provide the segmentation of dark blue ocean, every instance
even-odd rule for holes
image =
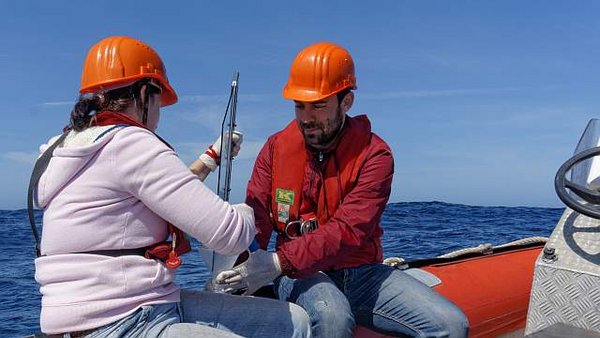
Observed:
[[[432,257],[458,249],[486,243],[496,245],[531,236],[549,236],[556,223],[563,212],[563,208],[503,207],[487,207],[451,204],[438,202],[389,203],[383,216],[384,240],[384,256],[399,256],[409,259]],[[19,337],[39,331],[40,294],[38,286],[34,280],[33,249],[33,239],[27,219],[26,209],[13,211],[0,211],[0,337]],[[178,281],[184,288],[202,288],[207,275],[196,249],[194,253],[184,256],[185,263],[178,272]]]

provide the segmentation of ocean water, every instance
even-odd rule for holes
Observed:
[[[530,236],[549,236],[562,213],[564,208],[503,207],[489,207],[462,205],[438,202],[389,203],[383,216],[382,224],[385,232],[383,238],[384,256],[398,256],[409,259],[425,258],[440,255],[454,250],[486,243],[497,245]],[[34,279],[33,250],[33,239],[25,210],[0,211],[0,337],[21,337],[39,331],[39,322],[40,300],[39,288]],[[195,250],[190,254],[184,256],[184,264],[178,271],[177,281],[183,288],[202,288],[208,274],[197,252],[197,243],[193,243]],[[37,212],[38,222],[41,214]]]

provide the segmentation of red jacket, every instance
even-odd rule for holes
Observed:
[[[258,155],[248,187],[246,203],[254,209],[258,231],[257,240],[262,248],[266,249],[273,229],[277,231],[288,215],[280,210],[272,212],[277,204],[274,197],[277,186],[290,179],[302,181],[285,191],[296,190],[296,208],[292,205],[289,215],[290,220],[308,213],[313,213],[319,220],[319,229],[291,241],[279,233],[277,240],[277,252],[284,274],[295,278],[309,275],[316,272],[353,267],[382,261],[381,237],[383,232],[379,224],[381,216],[390,195],[393,172],[393,157],[387,144],[370,130],[370,124],[365,115],[352,118],[348,117],[337,143],[331,151],[320,154],[305,147],[302,136],[294,120],[283,130],[271,136]],[[289,159],[277,154],[296,154]],[[332,184],[339,189],[331,189]]]

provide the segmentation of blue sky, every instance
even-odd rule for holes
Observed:
[[[355,60],[358,82],[355,105],[349,114],[368,113],[375,131],[387,141],[395,154],[396,168],[391,202],[436,200],[476,205],[562,206],[553,190],[553,177],[560,164],[570,156],[588,120],[600,113],[600,34],[600,2],[580,1],[292,1],[118,1],[14,1],[4,4],[0,16],[0,74],[0,99],[3,122],[0,126],[0,181],[4,192],[0,197],[0,209],[25,208],[27,183],[39,144],[62,130],[76,97],[86,51],[97,41],[109,35],[126,35],[141,39],[155,48],[166,63],[170,80],[180,97],[180,102],[163,110],[158,133],[174,145],[187,164],[216,139],[233,70],[240,70],[238,124],[246,140],[234,168],[232,201],[242,201],[255,156],[266,139],[293,118],[293,104],[280,97],[294,55],[305,46],[320,41],[333,41],[349,49]],[[214,188],[214,178],[207,183]]]

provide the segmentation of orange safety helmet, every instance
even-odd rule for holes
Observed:
[[[177,95],[169,83],[164,65],[159,55],[148,45],[136,39],[123,36],[113,36],[104,39],[95,44],[88,52],[82,72],[80,94],[111,90],[130,85],[143,78],[149,78],[157,80],[162,88],[161,101],[161,107],[177,103]]]
[[[283,90],[283,98],[307,102],[312,102],[317,101],[337,93],[347,88],[356,89],[356,80],[353,60],[349,52],[340,46],[329,42],[322,42],[311,45],[299,52],[292,64],[288,81]]]

